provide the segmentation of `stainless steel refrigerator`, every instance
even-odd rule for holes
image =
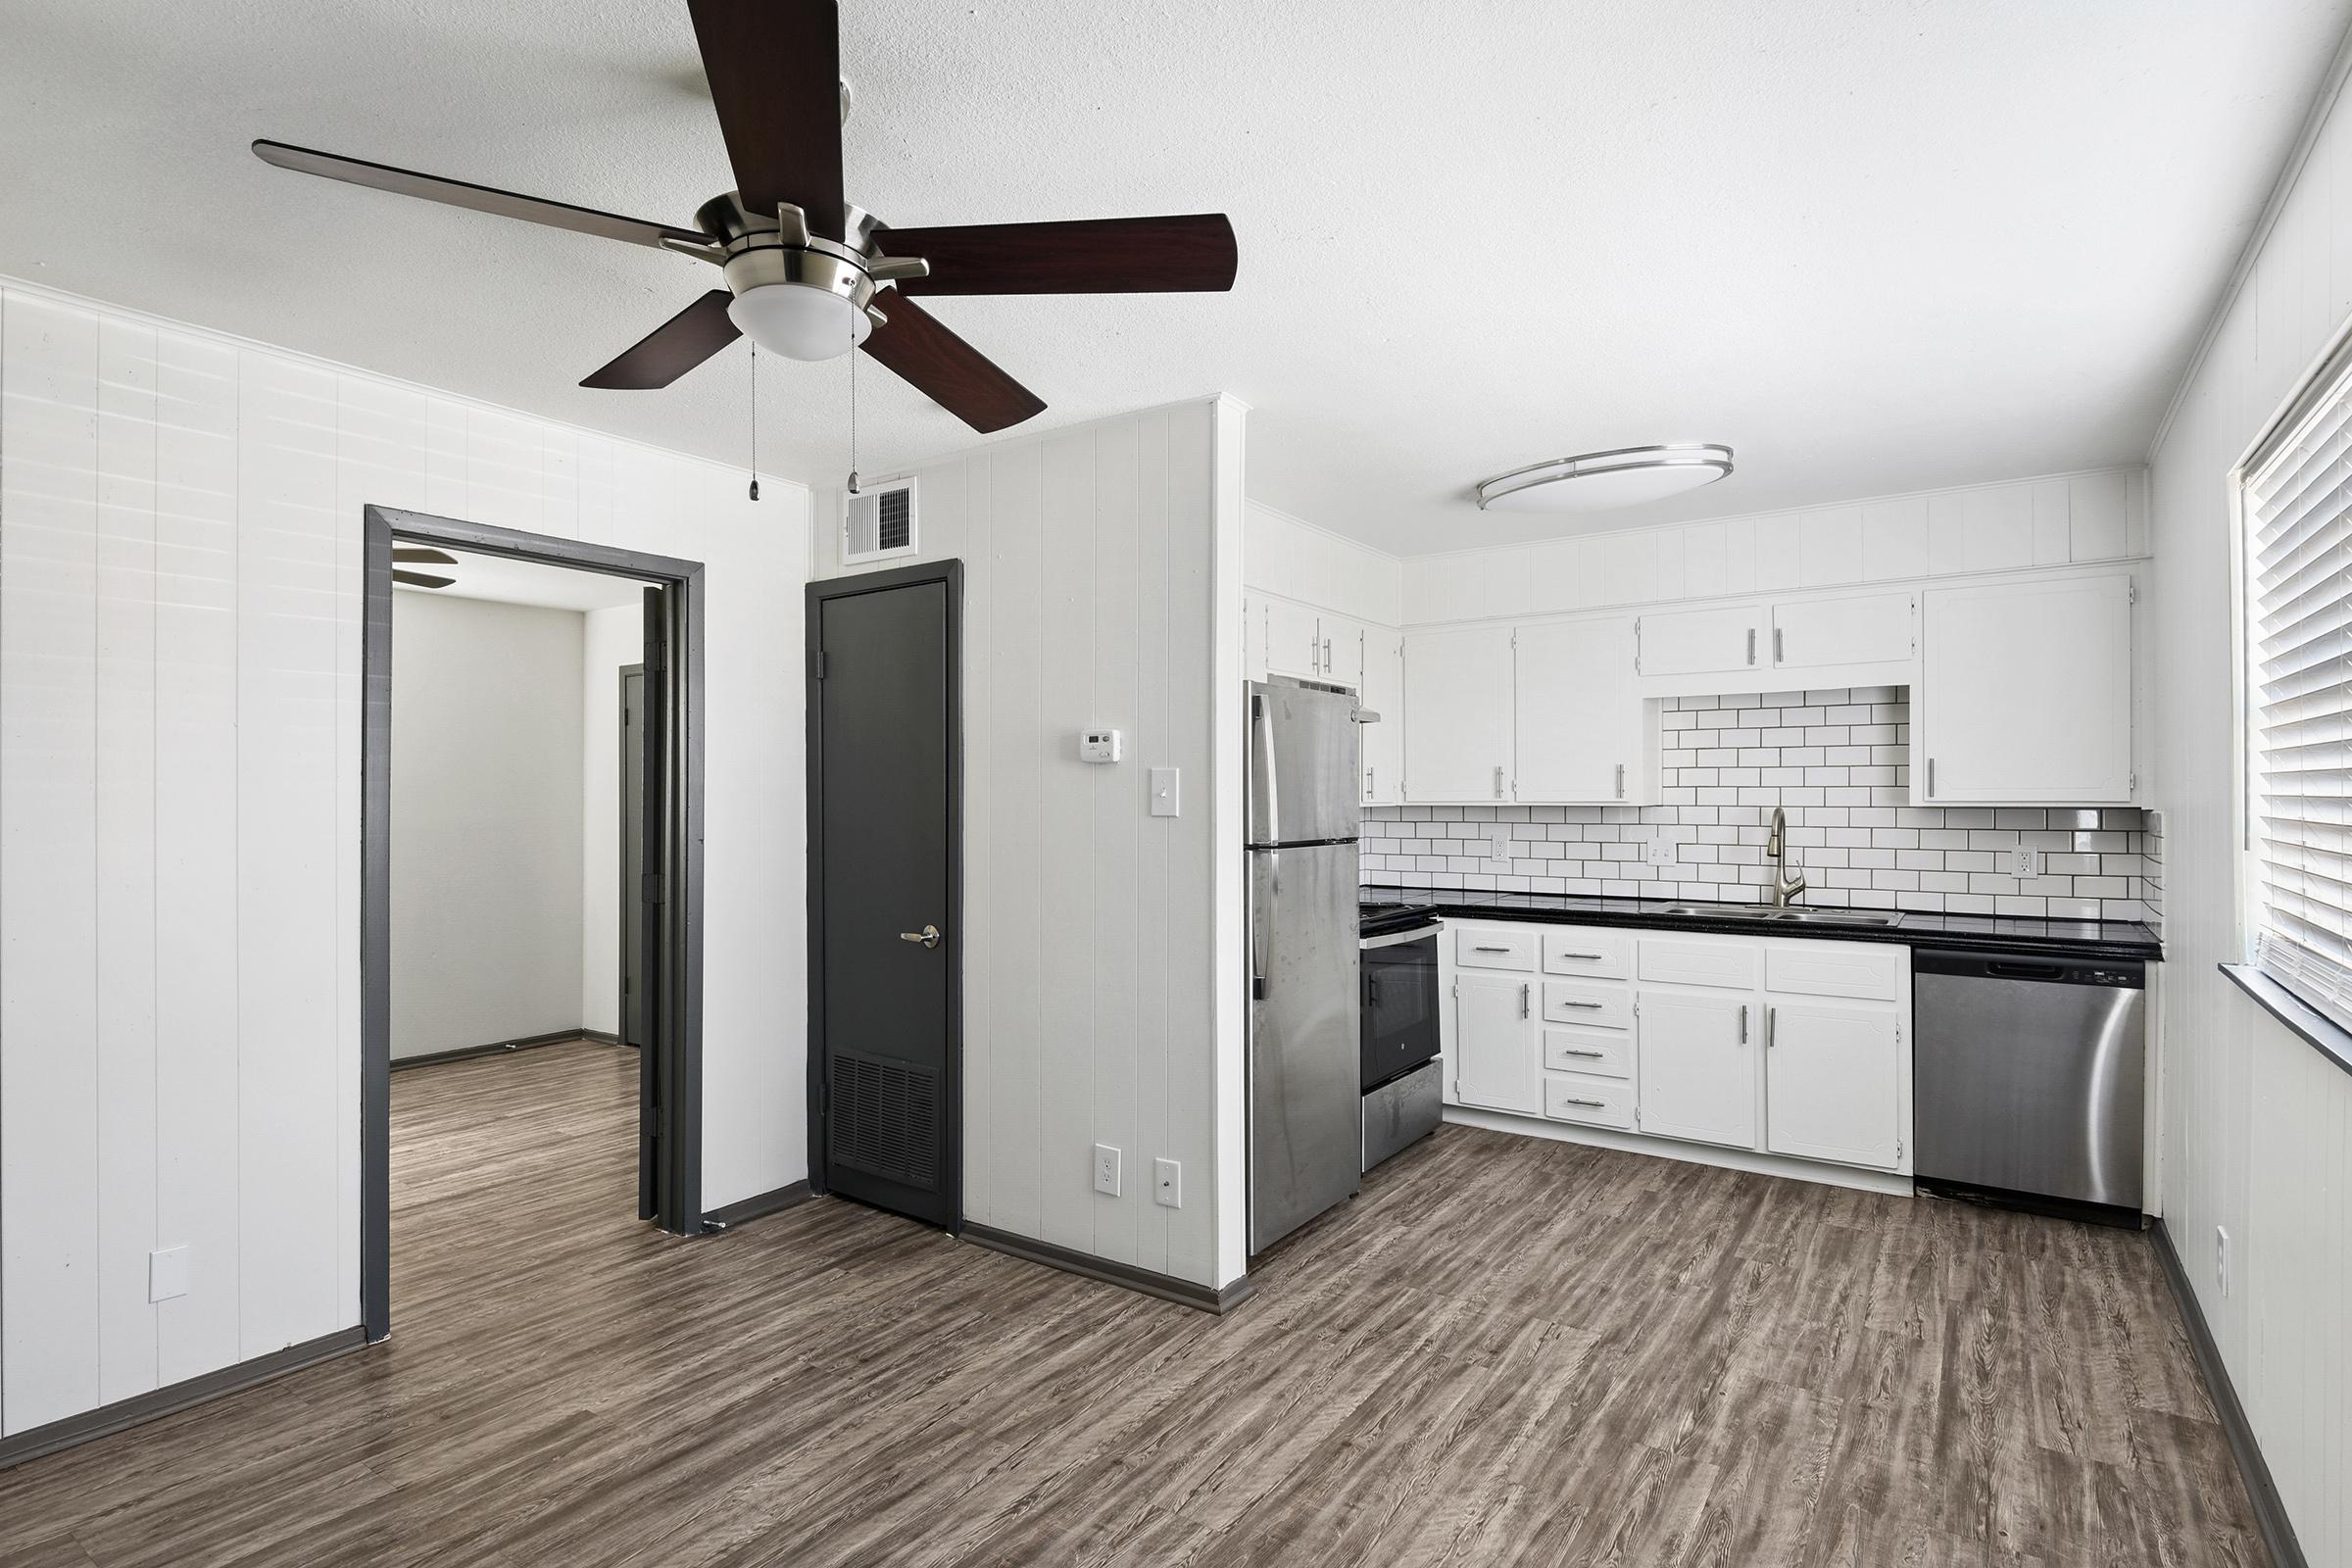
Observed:
[[[1249,687],[1250,982],[1251,989],[1249,1075],[1250,1250],[1254,1254],[1358,1190],[1360,1183],[1360,1008],[1358,979],[1358,731],[1355,700],[1345,694],[1276,681]]]

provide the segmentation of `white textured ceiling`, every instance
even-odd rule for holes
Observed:
[[[1401,554],[2136,460],[2344,29],[2350,0],[1754,0],[1744,4],[1242,0],[1138,4],[844,0],[844,68],[858,95],[846,141],[850,196],[900,224],[1226,210],[1239,231],[1241,281],[1231,296],[936,301],[934,310],[1051,404],[1026,430],[1224,389],[1251,404],[1250,494]],[[0,0],[0,270],[587,425],[737,462],[751,455],[742,346],[661,393],[585,392],[573,383],[717,279],[695,262],[308,178],[262,166],[245,148],[257,134],[673,222],[729,183],[681,0]],[[1682,438],[1733,443],[1740,472],[1690,500],[1596,518],[1482,517],[1462,497],[1477,477],[1559,453]],[[762,361],[761,466],[823,483],[847,466],[846,366]],[[858,374],[860,466],[867,473],[974,443],[969,432],[868,361]]]

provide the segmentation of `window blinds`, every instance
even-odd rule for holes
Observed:
[[[2247,471],[2243,501],[2247,538],[2248,797],[2252,884],[2248,891],[2258,966],[2338,1022],[2352,1028],[2352,375],[2338,371]]]

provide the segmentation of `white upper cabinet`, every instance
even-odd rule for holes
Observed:
[[[1631,617],[1524,625],[1517,629],[1515,655],[1515,778],[1512,797],[1515,801],[1580,805],[1632,803],[1641,800],[1644,747],[1642,700],[1636,687],[1634,623]]]
[[[1911,781],[1914,799],[1932,805],[2077,805],[2129,803],[2132,794],[2132,578],[2114,573],[1926,591],[1923,623],[1923,663],[1912,704]]]
[[[1259,603],[1266,671],[1316,680],[1322,678],[1322,635],[1317,612],[1283,599],[1261,596]]]
[[[1318,679],[1360,691],[1363,675],[1364,626],[1353,620],[1326,612],[1318,615],[1320,671]]]
[[[1764,645],[1767,612],[1763,605],[1749,604],[1697,610],[1644,613],[1639,620],[1639,673],[1647,677],[1740,672],[1761,669],[1768,655]]]
[[[1362,804],[1373,806],[1398,804],[1406,718],[1403,709],[1402,635],[1387,628],[1368,625],[1362,628],[1363,666],[1360,704],[1379,715],[1379,722],[1361,727]]]
[[[1811,670],[1829,667],[1909,662],[1915,653],[1915,595],[1907,592],[1779,602],[1772,606],[1772,667],[1782,670]]]
[[[1478,626],[1406,633],[1404,640],[1404,800],[1417,803],[1489,804],[1507,801],[1513,759],[1513,652],[1509,627]]]

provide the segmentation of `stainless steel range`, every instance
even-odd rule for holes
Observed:
[[[1366,1172],[1438,1127],[1441,1114],[1441,1093],[1438,935],[1443,925],[1428,906],[1403,904],[1365,904],[1359,913],[1361,1047],[1361,1168]]]

